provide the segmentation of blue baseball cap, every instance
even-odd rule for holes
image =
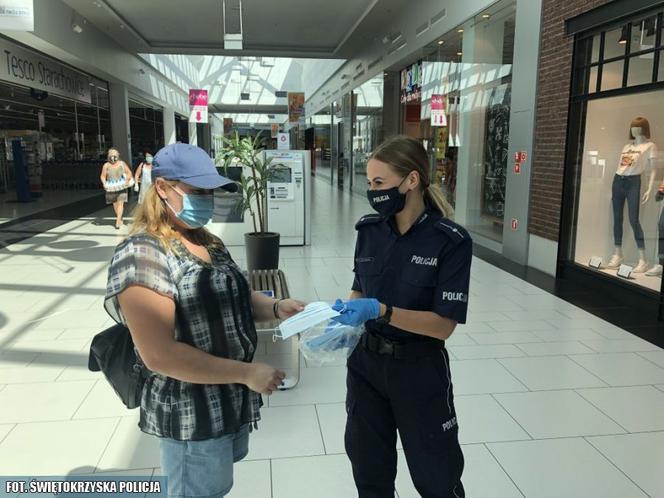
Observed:
[[[219,174],[210,156],[201,148],[193,145],[182,143],[174,143],[161,148],[154,156],[152,170],[152,177],[161,177],[168,180],[177,180],[200,189],[211,189],[222,188],[230,192],[236,192],[238,188],[235,182]]]

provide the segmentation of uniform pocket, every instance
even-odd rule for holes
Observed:
[[[427,267],[418,267],[406,266],[402,273],[402,279],[409,284],[416,287],[435,287],[437,274],[434,269]]]
[[[380,274],[380,266],[374,257],[359,257],[355,259],[355,265],[354,270],[358,275],[365,276],[374,276]]]

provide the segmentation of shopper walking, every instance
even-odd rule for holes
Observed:
[[[249,433],[260,417],[261,394],[270,394],[282,384],[284,373],[266,364],[252,362],[257,347],[257,336],[254,321],[289,317],[303,309],[303,304],[293,299],[275,300],[252,290],[221,240],[203,228],[213,213],[213,189],[221,187],[228,189],[236,186],[232,181],[219,175],[210,157],[200,148],[186,144],[173,144],[163,148],[156,154],[152,171],[153,185],[147,190],[143,203],[137,206],[129,237],[116,248],[109,270],[105,307],[115,320],[128,325],[139,355],[151,373],[144,386],[139,426],[142,431],[160,437],[161,469],[168,478],[169,495],[181,497],[225,496],[233,485],[233,464],[247,455]]]
[[[104,188],[107,204],[112,204],[116,218],[115,224],[115,228],[118,229],[124,224],[123,219],[124,205],[128,200],[128,189],[133,183],[133,177],[130,169],[125,162],[120,159],[120,155],[117,149],[112,148],[108,150],[107,161],[102,168],[100,179]]]
[[[152,170],[153,156],[150,151],[144,151],[144,159],[137,168],[135,176],[135,180],[138,187],[137,190],[139,193],[138,204],[142,203],[145,197],[145,195],[152,183]]]
[[[448,219],[452,211],[438,187],[430,184],[428,157],[422,145],[412,138],[397,136],[380,145],[368,160],[367,169],[369,203],[380,214],[363,216],[356,225],[358,232],[355,252],[354,279],[349,301],[336,303],[334,308],[343,313],[335,320],[353,326],[366,325],[366,332],[348,360],[345,445],[360,498],[394,498],[394,484],[397,468],[396,433],[398,429],[412,479],[420,495],[426,498],[459,498],[465,496],[461,480],[464,461],[458,438],[458,424],[454,404],[449,358],[444,342],[459,324],[466,321],[472,251],[472,240],[463,228]]]

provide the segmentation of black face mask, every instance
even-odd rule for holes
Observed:
[[[367,190],[367,197],[372,208],[380,214],[384,218],[389,218],[399,212],[404,208],[406,200],[406,194],[400,192],[399,188],[407,177],[406,176],[398,186],[383,190]]]

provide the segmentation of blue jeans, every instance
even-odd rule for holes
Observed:
[[[161,467],[163,475],[168,477],[168,496],[174,498],[220,498],[229,493],[233,485],[233,464],[246,456],[248,452],[249,426],[245,425],[237,433],[213,439],[198,441],[179,441],[168,438],[160,438]]]
[[[627,176],[623,176],[615,174],[612,186],[612,200],[614,219],[614,242],[617,247],[622,247],[624,206],[627,202],[629,222],[632,228],[638,249],[645,249],[644,233],[640,224],[639,219],[641,180],[641,175]]]

